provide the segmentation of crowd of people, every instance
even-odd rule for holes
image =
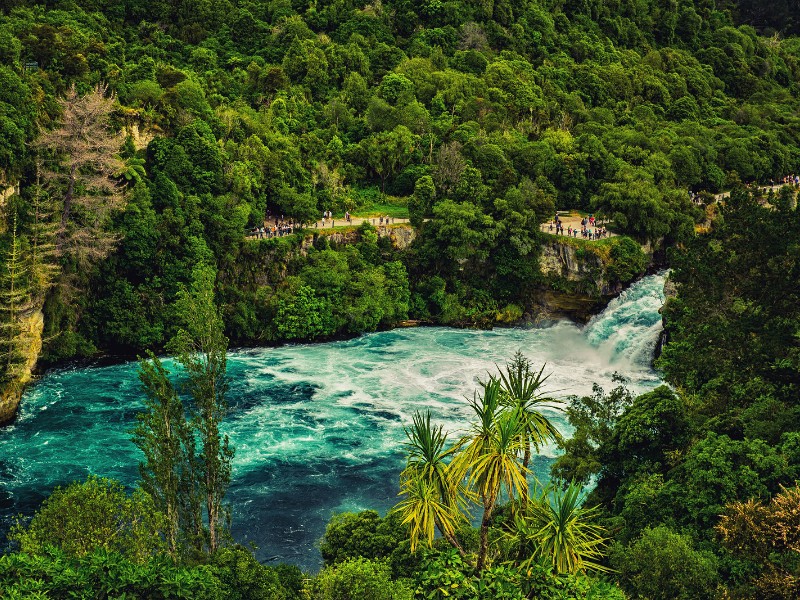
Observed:
[[[273,216],[268,210],[263,226],[255,227],[247,231],[247,236],[262,239],[287,236],[295,232],[301,226],[285,220],[283,215],[277,216]],[[336,226],[332,211],[327,210],[322,213],[321,221],[313,223],[315,228],[328,226],[332,227]],[[387,226],[391,223],[394,223],[394,218],[387,216],[379,216],[381,217],[371,219],[373,225]],[[350,212],[346,211],[344,214],[344,220],[346,225],[352,225],[353,218]],[[369,221],[370,219],[363,219]]]
[[[580,228],[569,225],[566,230],[566,235],[563,224],[558,214],[556,214],[553,221],[549,225],[549,230],[551,233],[555,230],[555,235],[565,235],[576,238],[580,235],[583,239],[594,240],[598,240],[609,235],[607,228],[598,224],[594,216],[590,215],[581,219]]]
[[[281,237],[289,235],[293,233],[296,225],[280,220],[276,219],[274,224],[272,225],[266,222],[264,226],[253,228],[250,233],[250,235],[258,239],[265,239],[275,237]]]

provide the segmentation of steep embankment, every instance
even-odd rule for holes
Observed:
[[[641,246],[629,238],[618,237],[592,242],[564,237],[547,236],[541,248],[539,259],[539,269],[542,275],[542,284],[538,286],[531,299],[530,316],[535,320],[562,317],[585,321],[598,312],[613,298],[620,294],[628,285],[642,275],[653,262],[652,248]]]
[[[24,388],[30,381],[42,347],[42,334],[44,327],[43,313],[38,308],[20,317],[19,329],[22,340],[19,346],[25,349],[24,359],[14,371],[9,381],[5,383],[0,394],[0,426],[9,422],[15,417]]]

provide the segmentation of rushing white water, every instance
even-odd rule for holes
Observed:
[[[628,377],[635,391],[650,389],[660,382],[649,363],[660,327],[658,309],[663,302],[663,275],[652,275],[636,283],[583,328],[566,321],[545,328],[480,331],[439,328],[400,329],[333,343],[231,351],[229,361],[231,411],[225,428],[237,450],[229,498],[233,506],[233,534],[239,542],[255,541],[262,559],[276,558],[313,569],[320,562],[315,546],[334,512],[372,508],[385,511],[397,501],[398,475],[403,459],[404,428],[417,410],[430,410],[434,419],[455,435],[465,429],[472,417],[465,397],[472,395],[478,382],[521,350],[536,366],[546,363],[547,389],[556,398],[590,393],[593,382],[609,387],[615,370]],[[7,528],[12,514],[29,513],[54,486],[95,473],[134,484],[140,454],[130,441],[128,432],[142,404],[135,363],[110,367],[63,370],[50,373],[26,393],[18,421],[0,434],[0,525]],[[546,477],[554,448],[546,448],[534,465],[538,477]],[[557,408],[548,411],[562,431],[570,432]]]

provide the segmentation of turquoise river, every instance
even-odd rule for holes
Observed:
[[[383,512],[397,502],[398,475],[403,463],[404,428],[416,410],[428,410],[449,432],[463,432],[471,417],[465,396],[471,396],[479,381],[519,350],[551,374],[546,387],[557,398],[590,393],[594,381],[609,389],[614,371],[629,377],[634,391],[648,390],[661,382],[649,363],[661,326],[664,275],[651,275],[634,284],[584,327],[565,321],[538,328],[483,331],[430,328],[398,329],[331,343],[237,350],[229,352],[230,406],[226,430],[236,448],[233,478],[228,497],[233,509],[232,533],[239,542],[257,544],[259,560],[291,562],[309,570],[318,568],[321,561],[317,546],[329,518],[336,512],[373,508]],[[135,485],[140,454],[127,434],[142,406],[136,363],[65,369],[49,372],[25,393],[17,421],[0,431],[0,539],[4,539],[15,514],[29,515],[56,485],[84,479],[90,472]],[[547,447],[535,464],[536,475],[545,478],[555,450]],[[556,408],[550,413],[565,434],[570,430]]]

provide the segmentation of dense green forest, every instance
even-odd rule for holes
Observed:
[[[447,323],[491,323],[497,314],[518,315],[527,310],[532,289],[544,283],[537,267],[538,224],[558,209],[581,209],[611,217],[617,230],[643,240],[685,241],[705,215],[687,191],[718,191],[734,180],[767,182],[798,169],[798,40],[768,29],[769,38],[737,20],[751,18],[758,26],[793,25],[777,2],[771,12],[752,3],[676,2],[392,2],[376,3],[226,2],[5,3],[0,26],[1,99],[0,164],[5,181],[22,181],[21,196],[7,208],[17,216],[20,245],[44,247],[54,235],[55,253],[40,252],[39,262],[56,262],[58,268],[32,283],[33,298],[45,297],[45,358],[51,361],[103,351],[128,354],[161,347],[174,332],[169,313],[177,290],[198,262],[211,262],[218,270],[228,336],[236,343],[261,343],[371,330],[408,317]],[[336,215],[381,204],[387,193],[401,200],[420,229],[416,242],[401,255],[363,245],[359,249],[326,248],[299,262],[290,240],[260,242],[278,248],[253,249],[242,233],[270,216],[308,224],[328,209]],[[108,140],[81,159],[66,118],[98,84],[112,100],[92,138]],[[279,256],[286,264],[250,287],[238,284],[236,266],[256,254],[267,272]],[[327,305],[336,297],[344,299],[346,318]],[[75,188],[79,197],[65,210],[64,191]],[[104,174],[117,180],[113,190],[95,180]],[[380,281],[394,291],[371,296]]]
[[[796,598],[800,594],[797,479],[800,475],[800,297],[800,214],[791,190],[765,196],[741,183],[768,183],[800,170],[800,22],[792,2],[746,0],[377,0],[371,3],[231,0],[42,2],[7,0],[0,10],[0,184],[20,186],[2,205],[3,378],[13,379],[24,360],[23,318],[43,306],[45,360],[167,349],[198,373],[190,396],[209,401],[206,418],[186,419],[155,359],[141,368],[154,410],[170,411],[183,432],[171,450],[184,475],[172,494],[193,502],[172,506],[157,475],[162,455],[142,471],[145,493],[128,494],[112,481],[91,479],[55,493],[33,520],[11,533],[18,550],[0,557],[0,585],[13,598],[34,597],[295,598]],[[290,567],[266,567],[225,537],[224,490],[233,454],[212,426],[224,413],[224,399],[207,390],[224,382],[192,362],[188,299],[202,282],[216,346],[208,352],[223,369],[226,345],[315,339],[372,331],[410,317],[445,324],[486,325],[523,316],[537,287],[553,283],[539,271],[540,224],[566,208],[604,216],[621,235],[608,251],[609,273],[624,283],[641,274],[647,263],[634,240],[667,246],[676,294],[663,309],[667,339],[657,364],[670,386],[634,398],[623,385],[569,401],[568,414],[575,430],[553,472],[571,485],[541,492],[520,483],[529,425],[507,399],[526,395],[500,379],[478,390],[475,438],[451,449],[442,430],[418,417],[417,441],[428,440],[427,453],[411,446],[403,483],[406,499],[397,513],[346,515],[331,521],[321,549],[327,567],[313,579]],[[246,239],[245,232],[269,219],[309,226],[325,211],[375,214],[389,204],[408,213],[416,238],[400,250],[379,229],[363,224],[347,242],[299,233],[271,239]],[[478,529],[464,525],[460,497],[479,507],[484,517]],[[560,514],[570,543],[560,547],[543,535]],[[452,470],[470,485],[458,491],[438,476]],[[594,485],[582,505],[577,483]],[[733,190],[721,206],[712,194]],[[214,467],[216,488],[203,478]],[[501,504],[499,490],[516,502]]]

